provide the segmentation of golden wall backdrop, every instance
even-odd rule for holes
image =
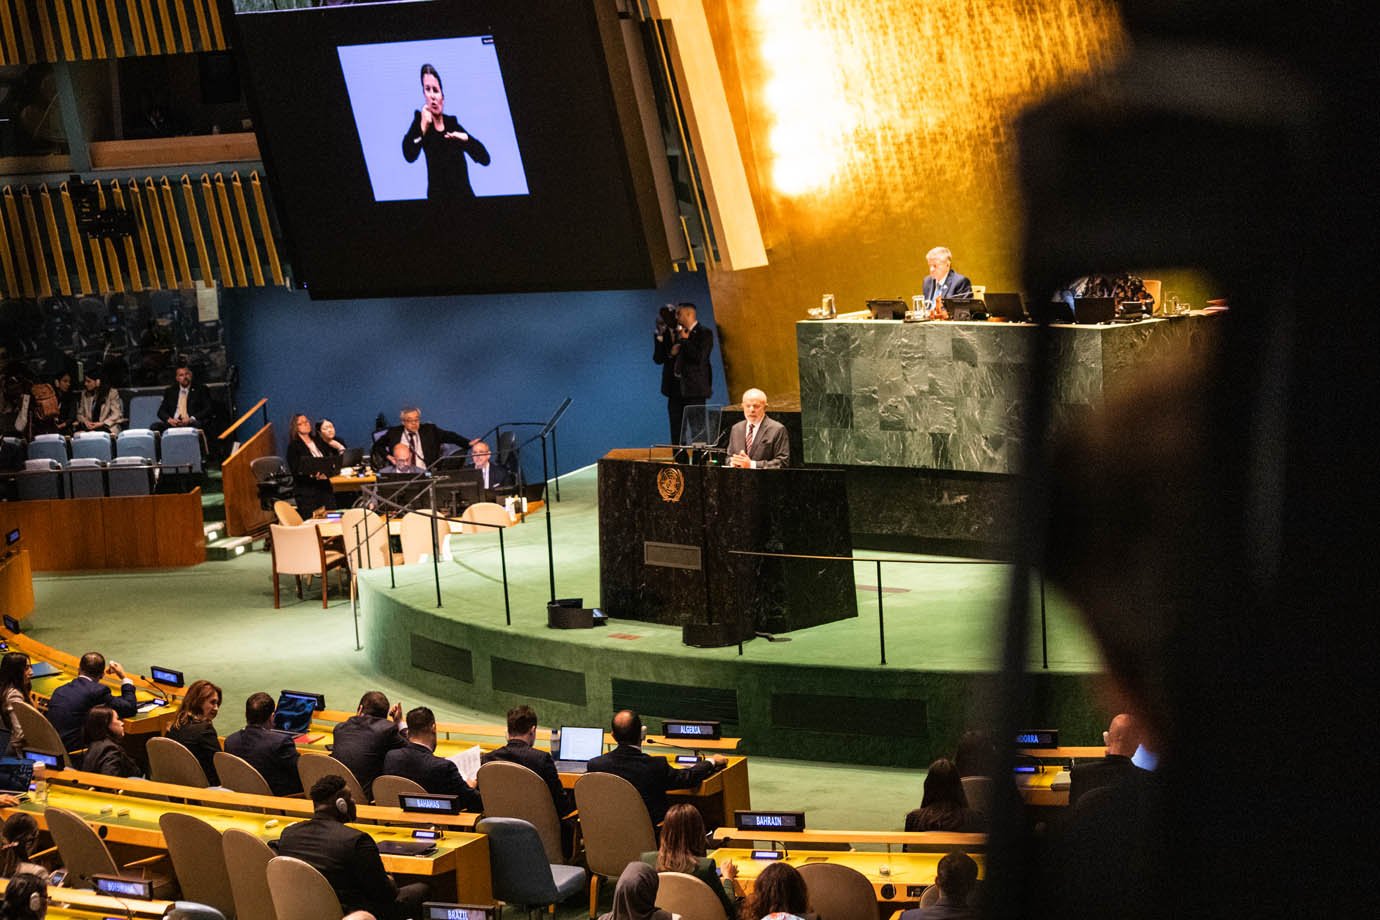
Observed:
[[[732,400],[747,386],[761,386],[778,406],[798,397],[794,322],[825,293],[835,293],[839,311],[862,308],[865,299],[918,294],[925,271],[924,252],[938,244],[954,250],[954,267],[991,290],[1019,290],[1019,208],[1015,178],[1014,119],[1026,105],[1114,64],[1126,41],[1113,6],[1100,0],[705,0],[715,45],[769,258],[769,266],[737,272],[710,271],[709,280]]]

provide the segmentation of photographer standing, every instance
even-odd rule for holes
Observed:
[[[712,374],[710,358],[714,343],[713,332],[697,323],[695,304],[682,302],[673,311],[669,304],[662,308],[657,319],[653,360],[663,368],[661,391],[667,398],[672,445],[680,443],[684,407],[691,405],[704,405],[712,392]]]

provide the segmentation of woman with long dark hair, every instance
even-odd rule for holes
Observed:
[[[931,763],[924,784],[924,790],[921,807],[908,813],[905,819],[906,832],[931,831],[962,832],[979,832],[984,830],[982,816],[969,808],[959,773],[953,762],[944,757]]]
[[[22,750],[24,733],[13,708],[14,702],[23,702],[33,706],[31,687],[32,669],[27,654],[20,652],[7,652],[0,660],[0,712],[3,712],[5,724],[10,730],[10,744],[6,754],[17,753]]]
[[[172,725],[167,732],[167,737],[183,745],[195,755],[211,785],[219,785],[218,778],[214,765],[214,754],[222,749],[213,721],[218,712],[222,698],[222,690],[207,680],[197,680],[190,685]]]
[[[32,873],[46,879],[48,874],[46,869],[30,861],[31,854],[36,851],[39,838],[39,828],[35,818],[24,812],[15,812],[6,819],[0,830],[0,878],[10,878],[21,873]]]
[[[118,390],[103,383],[99,370],[93,369],[87,371],[84,378],[84,388],[78,400],[75,431],[102,431],[117,435],[125,421],[123,404]]]
[[[4,920],[42,920],[46,915],[48,900],[46,879],[32,873],[25,872],[15,875],[8,883],[0,905],[0,917]]]
[[[142,775],[139,766],[119,743],[124,736],[124,723],[117,713],[109,706],[96,706],[91,709],[86,718],[83,734],[87,749],[82,758],[82,769],[87,772],[127,778]]]
[[[289,438],[286,454],[287,466],[293,475],[296,507],[303,517],[309,517],[319,508],[333,509],[335,505],[333,492],[329,479],[319,462],[327,456],[328,448],[323,448],[314,431],[311,419],[303,413],[293,414],[289,427]]]
[[[468,175],[467,156],[481,166],[490,164],[490,155],[482,143],[470,135],[454,116],[444,113],[444,93],[439,72],[431,63],[421,66],[420,77],[423,94],[423,107],[415,112],[412,122],[402,141],[402,154],[408,163],[415,162],[421,153],[425,152],[428,183],[427,198],[433,201],[443,201],[474,198]]]
[[[740,896],[736,881],[737,869],[731,859],[726,859],[722,869],[722,881],[714,859],[707,856],[706,832],[702,816],[694,806],[682,803],[672,806],[666,813],[661,829],[659,850],[642,853],[642,860],[660,872],[671,871],[692,875],[704,882],[717,893],[724,908],[726,917],[734,917],[737,913],[735,898]]]

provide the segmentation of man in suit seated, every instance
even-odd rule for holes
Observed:
[[[388,752],[405,746],[407,742],[402,726],[402,710],[400,702],[390,708],[387,696],[379,691],[369,691],[362,696],[356,714],[337,726],[334,732],[332,755],[350,769],[370,799],[373,780],[383,773],[384,760]]]
[[[939,310],[939,319],[948,318],[942,306],[945,299],[970,299],[973,293],[970,279],[952,270],[952,258],[950,250],[942,246],[931,249],[927,254],[928,274],[922,285],[922,296],[927,301],[934,301]]]
[[[569,796],[563,787],[552,754],[535,748],[538,720],[537,715],[529,705],[521,705],[507,711],[507,744],[483,755],[482,762],[501,761],[518,764],[532,770],[546,782],[557,816],[564,816],[573,809]]]
[[[158,411],[158,421],[149,426],[157,432],[176,427],[192,427],[201,429],[213,413],[213,403],[209,390],[205,385],[194,382],[191,370],[184,361],[178,365],[175,375],[176,383],[165,390]]]
[[[969,905],[978,877],[978,866],[971,856],[958,849],[942,857],[936,868],[936,884],[940,892],[940,901],[930,906],[903,911],[899,920],[966,920],[979,917],[979,912]]]
[[[96,652],[86,652],[80,660],[78,678],[57,688],[52,694],[46,714],[49,721],[57,731],[68,751],[79,749],[84,746],[83,729],[86,718],[91,709],[99,705],[109,706],[122,718],[131,718],[138,711],[133,683],[119,663],[111,661],[108,665],[104,656]],[[121,680],[120,696],[113,695],[110,688],[100,682],[107,673]]]
[[[1126,712],[1114,716],[1104,736],[1106,755],[1102,760],[1074,766],[1070,771],[1069,805],[1074,806],[1084,794],[1097,788],[1143,778],[1148,772],[1133,764],[1131,759],[1141,742],[1141,732],[1134,717]]]
[[[397,920],[420,917],[422,904],[429,894],[429,888],[424,882],[399,887],[385,869],[376,843],[368,834],[347,826],[356,819],[356,805],[342,777],[329,775],[318,780],[309,792],[314,808],[313,818],[292,825],[284,830],[277,846],[277,854],[302,860],[321,872],[334,890],[344,912],[366,910],[380,920]]]
[[[497,487],[512,485],[512,478],[507,469],[501,465],[491,464],[491,451],[488,444],[481,440],[472,445],[470,456],[473,468],[482,474],[482,484],[485,491],[491,491]]]
[[[297,768],[299,753],[291,735],[273,730],[272,721],[276,707],[273,698],[265,692],[256,692],[247,699],[245,707],[246,727],[226,737],[225,750],[249,763],[263,776],[275,796],[293,795],[303,791]]]
[[[779,469],[790,465],[790,450],[789,439],[785,426],[766,416],[767,396],[761,389],[752,388],[742,394],[742,403],[745,419],[731,429],[728,445],[729,462],[734,468],[755,469]]]
[[[405,407],[400,414],[401,424],[390,428],[373,443],[372,454],[376,470],[384,465],[396,444],[406,443],[409,448],[413,464],[422,469],[427,469],[442,457],[442,444],[452,444],[466,450],[476,442],[457,433],[443,429],[432,423],[421,422],[421,410],[416,407]]]
[[[407,713],[407,742],[404,746],[388,751],[383,760],[383,774],[404,777],[418,783],[430,794],[458,795],[463,810],[477,813],[483,810],[479,794],[461,775],[456,763],[434,755],[437,742],[436,718],[428,707],[417,707]]]
[[[693,788],[726,764],[726,758],[721,755],[684,769],[674,769],[665,757],[647,755],[641,748],[643,727],[639,715],[633,710],[622,710],[615,715],[612,724],[612,733],[618,746],[613,751],[590,760],[587,767],[589,773],[606,772],[618,775],[632,784],[640,794],[654,826],[662,821],[668,807],[667,790]]]
[[[426,470],[414,464],[409,446],[406,442],[399,442],[393,446],[388,459],[388,464],[378,469],[379,474],[415,475],[425,473]]]

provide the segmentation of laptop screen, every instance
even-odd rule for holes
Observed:
[[[34,767],[34,762],[30,760],[7,758],[0,759],[0,791],[7,792],[28,792],[33,777]]]
[[[555,759],[565,761],[587,761],[602,754],[604,734],[602,728],[576,727],[563,726],[561,730],[559,748]]]

